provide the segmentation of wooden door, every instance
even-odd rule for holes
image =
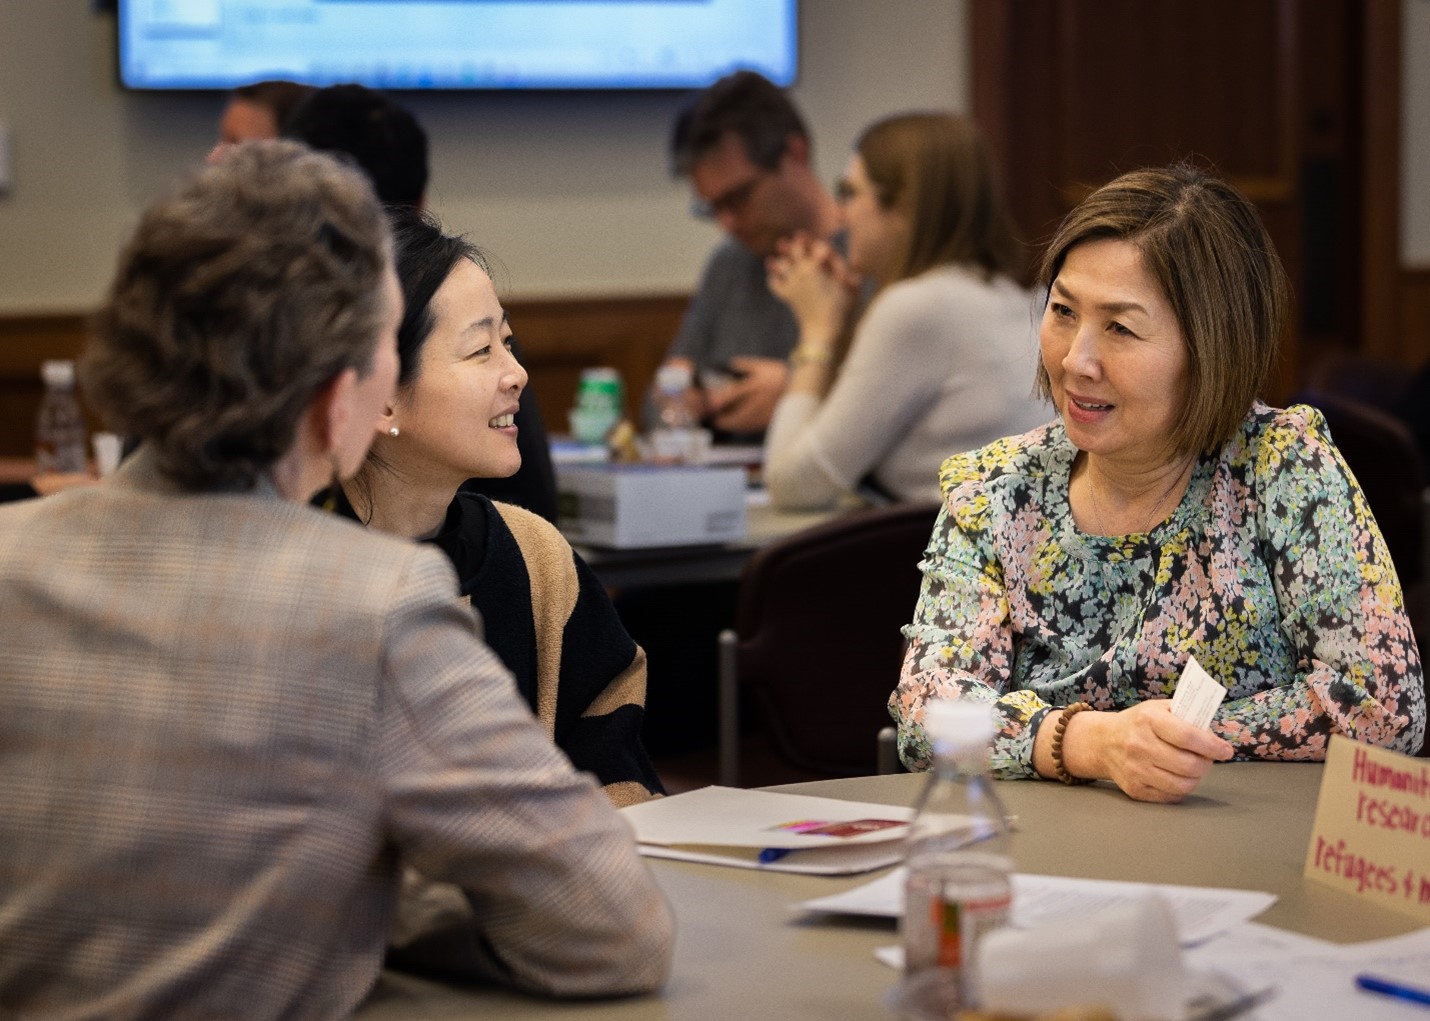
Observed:
[[[1001,161],[1013,213],[1026,240],[1039,252],[1063,215],[1087,192],[1124,171],[1189,157],[1213,165],[1256,203],[1285,263],[1294,291],[1292,315],[1270,399],[1281,400],[1296,386],[1307,361],[1326,347],[1360,347],[1365,246],[1365,68],[1367,5],[1350,0],[973,0],[974,110]]]

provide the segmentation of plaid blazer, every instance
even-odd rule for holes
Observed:
[[[591,779],[576,773],[534,721],[505,670],[481,641],[443,555],[283,500],[267,486],[248,494],[185,494],[169,487],[141,450],[103,486],[0,508],[0,1007],[0,1016],[84,1018],[336,1018],[352,1012],[379,974],[402,864],[464,888],[476,914],[442,963],[547,993],[587,995],[651,990],[667,973],[673,928],[669,911],[619,818]]]

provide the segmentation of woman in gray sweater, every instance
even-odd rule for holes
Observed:
[[[765,443],[765,479],[777,506],[790,509],[825,507],[861,487],[900,501],[939,500],[937,468],[948,455],[1042,424],[1052,413],[1032,392],[1037,355],[1031,294],[1016,281],[1023,260],[1007,214],[997,194],[987,150],[971,120],[949,113],[914,113],[884,119],[863,132],[838,189],[848,236],[847,260],[822,241],[801,236],[788,240],[768,264],[769,288],[789,305],[800,325],[799,342],[791,357],[790,382],[773,418]],[[859,284],[868,279],[875,294],[861,315],[856,307]]]

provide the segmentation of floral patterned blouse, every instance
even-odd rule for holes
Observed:
[[[1257,402],[1231,441],[1199,459],[1184,497],[1172,515],[1149,532],[1111,538],[1083,533],[1075,525],[1067,499],[1069,475],[1076,453],[1060,422],[947,459],[940,473],[945,502],[920,569],[925,575],[901,678],[888,707],[899,724],[900,754],[909,768],[928,768],[932,753],[921,723],[929,699],[966,697],[993,702],[1000,725],[991,757],[995,776],[1035,777],[1031,762],[1034,734],[1048,708],[1085,700],[1099,710],[1118,710],[1148,699],[1170,697],[1189,654],[1229,690],[1212,726],[1245,759],[1323,759],[1332,733],[1414,754],[1424,740],[1426,709],[1421,662],[1392,562],[1363,496],[1332,441],[1320,412],[1302,405],[1282,412]]]

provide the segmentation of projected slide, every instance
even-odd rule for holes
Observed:
[[[796,0],[290,0],[121,0],[119,7],[120,78],[125,86],[138,89],[221,89],[268,78],[284,78],[321,85],[352,81],[387,89],[681,88],[702,86],[735,68],[755,68],[780,84],[790,84],[796,72]]]

